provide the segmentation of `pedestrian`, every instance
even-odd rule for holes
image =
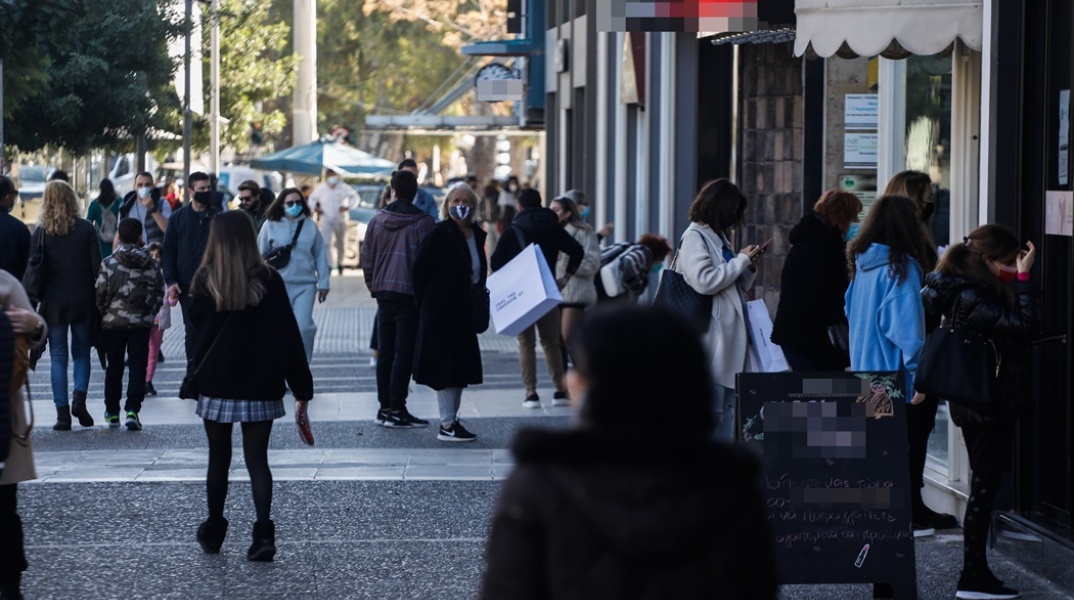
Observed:
[[[481,384],[483,379],[481,355],[477,337],[479,325],[487,329],[487,323],[479,324],[473,322],[473,306],[475,301],[486,301],[487,260],[484,251],[485,232],[473,223],[477,206],[477,197],[466,183],[460,182],[449,188],[442,210],[441,220],[423,241],[413,269],[415,296],[420,310],[414,368],[414,380],[437,391],[440,416],[438,440],[448,442],[474,441],[477,436],[466,429],[458,418],[463,389],[470,385]]]
[[[409,383],[413,370],[419,319],[419,311],[415,298],[413,266],[423,241],[435,224],[434,218],[412,205],[418,189],[416,176],[408,170],[397,170],[392,175],[391,184],[393,201],[375,214],[367,225],[365,240],[361,252],[361,262],[366,285],[377,302],[377,334],[378,350],[376,373],[379,408],[374,423],[390,428],[426,427],[428,422],[409,413],[406,407]]]
[[[510,175],[498,193],[496,204],[502,217],[505,208],[509,208],[515,211],[519,211],[519,196],[521,188],[518,176]]]
[[[18,190],[10,178],[0,175],[0,270],[4,270],[18,278],[22,277],[26,271],[30,248],[30,241],[31,235],[28,226],[11,214],[15,202],[18,198]]]
[[[928,174],[918,171],[909,170],[896,173],[888,183],[884,191],[884,195],[894,195],[907,197],[913,202],[926,244],[924,260],[921,266],[925,273],[935,270],[938,259],[938,252],[931,232],[927,223],[934,213],[936,206],[933,195],[933,182]]]
[[[576,189],[570,189],[562,195],[573,201],[577,206],[579,218],[586,223],[592,214],[587,197],[584,191]],[[605,224],[598,229],[594,227],[597,237],[598,245],[602,243],[606,238],[610,236],[614,229],[614,224],[609,222]]]
[[[56,169],[48,176],[48,181],[62,181],[66,183],[70,183],[69,174],[65,171],[61,169]]]
[[[688,285],[699,294],[712,296],[711,322],[706,337],[715,384],[714,408],[717,414],[716,437],[729,441],[734,439],[735,380],[738,373],[744,371],[750,344],[746,326],[744,293],[752,286],[756,273],[756,264],[764,253],[763,247],[749,244],[736,253],[731,249],[730,232],[741,224],[748,200],[735,185],[725,178],[708,181],[698,193],[689,209],[690,224],[682,236],[676,266]]]
[[[413,203],[414,207],[420,209],[428,214],[435,220],[440,219],[440,208],[432,194],[423,188],[419,187]],[[408,158],[401,161],[398,165],[397,169],[408,171],[415,175],[416,181],[420,174],[418,164],[412,159]]]
[[[181,205],[180,195],[181,190],[174,176],[167,176],[163,189],[165,199],[173,211],[178,209]]]
[[[573,276],[567,280],[567,284],[561,291],[563,300],[559,307],[561,323],[561,342],[565,363],[569,364],[569,350],[574,336],[580,327],[585,310],[596,304],[597,294],[593,279],[599,270],[601,253],[597,234],[582,218],[578,205],[567,194],[553,199],[550,208],[557,216],[561,225],[584,250],[583,258]],[[566,278],[569,260],[566,254],[561,253],[555,265],[555,274],[558,280]]]
[[[239,207],[250,215],[254,223],[255,232],[260,232],[263,225],[266,220],[266,214],[268,207],[274,199],[271,197],[271,193],[266,194],[270,198],[267,203],[264,201],[266,196],[258,183],[252,180],[246,180],[239,185],[239,191],[238,195]]]
[[[199,396],[196,413],[203,419],[209,447],[207,481],[208,519],[199,525],[196,538],[205,553],[219,553],[229,524],[224,515],[232,453],[233,423],[240,423],[243,440],[243,455],[250,481],[256,515],[247,561],[271,561],[276,553],[275,526],[271,519],[272,475],[268,461],[268,448],[273,421],[285,415],[283,396],[289,387],[295,399],[296,419],[306,419],[308,402],[313,397],[313,382],[284,282],[276,271],[267,267],[258,250],[251,220],[243,211],[231,211],[213,218],[204,258],[192,281],[193,305],[189,313],[199,334],[195,344],[196,369],[192,372]]]
[[[961,331],[976,333],[990,340],[1001,359],[993,393],[996,398],[992,409],[986,413],[950,403],[951,418],[961,430],[966,443],[972,475],[969,498],[963,522],[964,558],[957,589],[957,598],[1018,598],[1018,592],[1004,585],[991,571],[987,563],[986,548],[995,500],[1004,474],[1011,469],[1015,422],[1028,413],[1027,386],[1029,373],[1028,342],[1041,328],[1037,305],[1037,293],[1029,281],[1037,250],[1030,241],[1024,251],[1016,235],[1005,226],[992,224],[977,227],[960,243],[951,245],[940,260],[936,271],[927,276],[921,293],[927,313],[944,319],[945,324]]]
[[[105,422],[112,429],[120,426],[119,404],[125,360],[129,368],[127,398],[124,408],[126,429],[139,432],[142,428],[139,414],[145,397],[150,333],[157,315],[164,303],[164,279],[157,264],[142,247],[142,226],[140,220],[128,218],[120,221],[118,228],[118,245],[113,255],[103,261],[96,282],[96,306],[102,318],[101,323],[107,356],[105,388]]]
[[[39,347],[46,342],[47,330],[44,320],[33,311],[24,289],[17,278],[8,272],[0,270],[0,305],[5,308],[0,314],[0,380],[4,381],[0,389],[0,598],[15,600],[21,599],[21,574],[27,569],[22,522],[17,510],[17,484],[36,478],[30,431],[32,426],[27,417],[26,400],[23,394],[27,373],[27,352],[30,347]]]
[[[163,243],[163,275],[168,288],[169,301],[178,301],[182,311],[185,333],[185,350],[188,364],[192,359],[197,332],[190,316],[190,308],[193,300],[190,291],[191,281],[201,263],[208,242],[211,220],[222,212],[211,204],[211,192],[207,189],[209,178],[204,172],[194,172],[189,179],[199,189],[193,195],[190,202],[172,214]]]
[[[500,190],[498,181],[493,178],[488,181],[481,191],[481,212],[486,223],[493,224],[497,222],[499,218],[499,214],[498,199]]]
[[[113,252],[120,210],[120,202],[110,179],[102,179],[99,185],[99,195],[90,202],[85,218],[92,223],[97,231],[99,240],[101,259],[107,258]]]
[[[99,318],[94,311],[94,284],[101,262],[97,233],[92,224],[80,217],[81,211],[74,188],[62,181],[50,181],[45,185],[39,222],[31,241],[32,252],[42,251],[43,259],[39,267],[41,285],[40,298],[31,294],[30,300],[48,324],[48,346],[50,357],[50,378],[57,419],[53,429],[59,431],[71,431],[73,413],[84,427],[92,426],[94,422],[85,406],[90,376],[90,354],[93,320]],[[73,401],[69,403],[67,370],[69,358],[73,361]],[[68,332],[71,343],[68,347]]]
[[[143,222],[143,242],[146,244],[154,242],[163,242],[171,215],[173,211],[169,202],[162,198],[160,189],[154,186],[154,176],[148,172],[141,172],[135,176],[135,189],[126,194],[119,208],[119,219],[130,218],[135,218]],[[191,174],[192,181],[195,174]]]
[[[575,367],[568,376],[576,415],[574,426],[566,430],[525,429],[519,432],[511,445],[516,467],[505,482],[495,506],[485,556],[486,568],[478,597],[482,600],[571,599],[776,599],[778,592],[775,558],[765,502],[759,483],[762,477],[759,462],[752,452],[712,440],[715,421],[711,410],[712,382],[702,342],[679,315],[648,306],[623,305],[593,312],[577,338]],[[675,419],[653,419],[653,399],[669,397],[668,381],[674,381]]]
[[[857,222],[862,206],[860,199],[852,193],[839,190],[828,190],[792,230],[789,239],[791,246],[784,263],[781,278],[781,293],[770,340],[781,347],[792,370],[810,372],[843,371],[850,363],[844,348],[836,348],[829,333],[831,328],[849,330],[844,308],[844,298],[849,282],[846,266],[846,236],[852,223]]]
[[[177,303],[177,299],[168,297],[166,284],[164,284],[162,267],[163,257],[163,245],[158,243],[152,243],[145,248],[152,260],[156,263],[156,267],[162,274],[161,282],[164,300],[161,307],[154,320],[154,324],[150,331],[147,366],[146,371],[146,396],[156,396],[157,394],[153,381],[158,363],[163,361],[162,344],[165,331],[171,327],[171,309]]]
[[[663,267],[663,261],[672,250],[665,237],[650,233],[645,233],[635,242],[620,242],[605,247],[601,252],[601,269],[599,275],[595,280],[598,297],[598,302],[624,302],[635,303],[645,293],[650,281],[650,275],[656,275]],[[612,270],[611,286],[605,287],[604,271],[607,267]],[[607,287],[613,288],[610,294]]]
[[[311,361],[317,327],[313,319],[314,301],[324,302],[329,292],[331,272],[328,265],[327,250],[321,236],[312,220],[312,213],[306,200],[296,188],[284,189],[267,210],[265,224],[257,238],[260,252],[265,255],[277,248],[291,245],[290,258],[287,264],[277,269],[285,284],[292,308],[301,333],[307,362]]]
[[[568,257],[563,276],[557,280],[558,287],[563,290],[578,270],[585,255],[585,250],[560,224],[558,214],[543,205],[540,193],[531,187],[519,192],[519,212],[510,226],[503,233],[489,262],[493,272],[501,269],[531,243],[537,245],[550,269],[557,265],[559,253],[564,253]],[[566,406],[569,401],[564,379],[565,369],[560,339],[561,333],[561,321],[559,310],[551,310],[517,336],[522,377],[526,395],[522,405],[526,408],[541,408],[540,400],[536,387],[536,339],[539,334],[548,369],[554,385],[552,406]]]
[[[321,236],[327,248],[331,249],[334,245],[336,252],[334,263],[329,249],[329,263],[342,275],[347,227],[348,211],[352,204],[357,204],[359,199],[354,189],[342,183],[338,174],[333,169],[326,169],[325,183],[319,186],[308,198],[308,202],[320,217]]]

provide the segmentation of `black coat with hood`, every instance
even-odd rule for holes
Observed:
[[[538,245],[550,268],[554,270],[560,252],[565,253],[569,259],[565,272],[573,275],[584,257],[584,249],[564,228],[555,212],[550,209],[541,207],[522,210],[514,219],[512,225],[503,232],[489,261],[492,271],[498,270],[509,262],[531,243]],[[522,245],[520,243],[517,231],[521,233]]]
[[[486,554],[487,566],[479,599],[485,600],[714,599],[776,599],[777,589],[774,556],[757,460],[745,450],[708,441],[685,438],[654,440],[593,429],[555,431],[524,430],[517,435],[513,448],[517,466],[504,485],[495,510]]]
[[[922,297],[926,313],[936,319],[943,318],[943,324],[987,336],[996,346],[1001,358],[1001,362],[996,391],[999,401],[993,413],[983,414],[953,404],[950,408],[953,421],[960,426],[970,421],[979,422],[997,418],[1007,419],[1027,416],[1030,408],[1024,397],[1024,388],[1026,381],[1028,342],[1041,330],[1035,290],[1029,282],[1015,281],[1009,284],[1015,300],[1013,307],[979,282],[961,277],[934,272],[926,276]]]
[[[801,352],[817,352],[836,353],[828,337],[828,327],[846,321],[844,310],[844,299],[849,283],[844,241],[841,232],[820,215],[810,212],[791,231],[789,239],[792,246],[785,260],[782,272],[780,298],[771,336],[773,342],[785,348]]]

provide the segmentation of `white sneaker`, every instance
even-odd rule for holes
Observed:
[[[522,406],[525,408],[535,409],[539,409],[541,406],[538,395],[536,394],[531,394],[523,401]]]
[[[570,401],[565,392],[555,392],[553,397],[552,404],[553,407],[564,407],[570,405]]]

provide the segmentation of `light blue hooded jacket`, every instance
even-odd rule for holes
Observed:
[[[889,248],[885,245],[874,243],[863,253],[857,256],[855,275],[845,295],[845,311],[849,322],[851,370],[869,372],[902,370],[906,387],[905,401],[909,402],[913,395],[915,374],[925,337],[924,312],[920,294],[922,286],[923,273],[917,261],[909,257],[905,278],[900,283],[889,271]]]

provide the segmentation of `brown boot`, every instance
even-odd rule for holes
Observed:
[[[53,427],[53,430],[58,431],[70,431],[72,428],[72,419],[69,405],[56,406],[57,414],[57,419],[56,423]]]

